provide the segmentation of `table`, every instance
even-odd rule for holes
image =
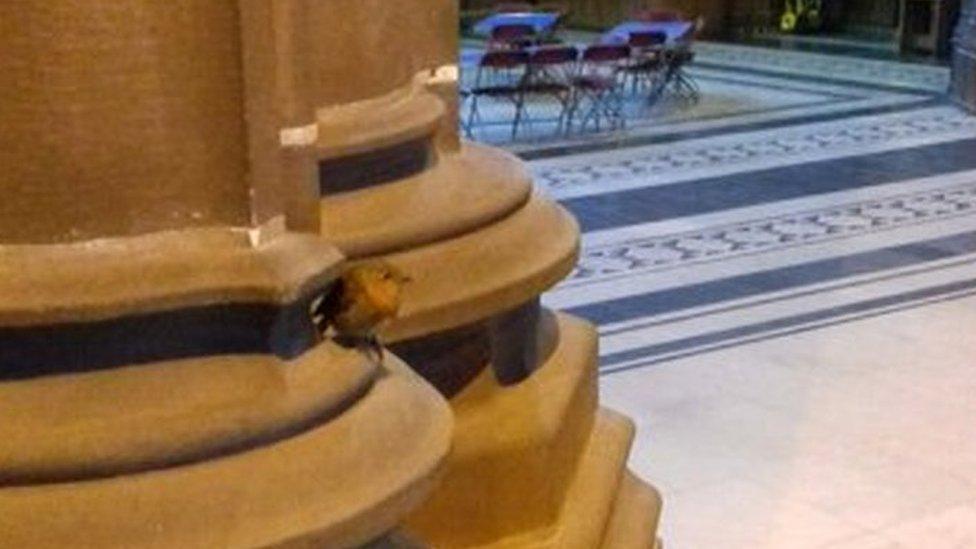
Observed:
[[[483,36],[490,36],[496,27],[506,25],[528,25],[532,26],[537,34],[543,35],[548,34],[554,29],[560,18],[560,14],[552,12],[528,12],[522,13],[515,12],[511,13],[501,13],[492,15],[480,21],[474,25],[473,30],[476,34]]]
[[[659,32],[668,36],[668,43],[674,43],[683,40],[693,29],[695,23],[688,21],[648,22],[632,21],[628,21],[621,24],[606,32],[601,38],[601,42],[606,43],[627,43],[631,33],[654,32]]]

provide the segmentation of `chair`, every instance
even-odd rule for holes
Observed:
[[[485,52],[478,62],[473,85],[464,92],[471,103],[467,120],[463,125],[470,138],[474,125],[482,120],[481,116],[480,103],[483,98],[502,99],[510,101],[514,108],[514,114],[512,126],[512,137],[514,138],[523,113],[524,101],[523,86],[528,73],[529,53],[523,50],[496,50]]]
[[[598,132],[602,120],[608,121],[613,128],[621,128],[625,127],[624,104],[621,89],[623,82],[621,68],[631,56],[631,48],[625,45],[595,44],[586,47],[582,53],[578,73],[573,82],[575,96],[567,127],[571,127],[576,116],[580,115],[580,128],[584,130],[591,121]],[[588,103],[588,107],[582,111],[583,106]]]
[[[695,55],[691,48],[691,43],[682,43],[669,50],[666,54],[666,68],[665,86],[669,86],[674,94],[683,101],[693,104],[698,103],[701,97],[700,89],[696,81],[688,72],[685,67],[695,60]]]
[[[524,112],[521,121],[532,124],[533,118],[527,115],[531,104],[527,99],[555,99],[561,107],[557,121],[557,133],[561,133],[566,126],[572,109],[574,96],[573,81],[576,75],[579,52],[574,46],[547,46],[538,48],[529,54],[528,72],[522,87]]]
[[[660,86],[664,65],[664,48],[669,37],[664,32],[651,32],[634,32],[629,35],[628,42],[632,53],[631,60],[622,68],[631,82],[632,93],[636,94],[642,85],[648,89],[654,91]]]
[[[667,33],[655,31],[637,32],[630,33],[627,44],[634,48],[645,49],[653,48],[657,49],[667,43],[668,38]]]
[[[666,66],[665,86],[670,85],[673,93],[680,99],[688,103],[699,103],[701,96],[700,89],[697,83],[687,70],[687,66],[695,60],[695,54],[692,48],[695,40],[705,26],[705,18],[699,17],[685,35],[678,37],[673,47],[667,50],[665,62]]]
[[[487,45],[487,49],[491,50],[504,49],[523,49],[534,44],[537,40],[535,27],[527,24],[503,24],[492,29]]]

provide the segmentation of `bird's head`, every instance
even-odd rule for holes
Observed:
[[[374,261],[359,264],[349,268],[342,277],[347,288],[355,292],[361,292],[371,305],[388,316],[395,316],[399,309],[404,286],[412,280],[397,267],[386,262]]]

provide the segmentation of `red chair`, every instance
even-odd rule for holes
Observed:
[[[492,31],[487,44],[487,49],[491,50],[504,49],[523,49],[537,42],[537,38],[535,29],[532,25],[524,24],[506,24],[495,27]]]
[[[580,119],[580,128],[584,130],[591,121],[598,132],[602,120],[608,121],[612,127],[624,128],[625,124],[624,103],[621,91],[623,83],[621,69],[631,57],[631,48],[625,45],[595,44],[586,47],[582,53],[578,75],[574,78],[573,85],[575,93],[567,127],[571,127],[574,119],[579,113],[585,102],[589,104]]]
[[[658,86],[665,66],[665,49],[668,39],[667,33],[651,31],[650,32],[634,32],[629,35],[628,44],[631,48],[632,54],[630,62],[624,66],[623,70],[631,82],[632,92],[636,94],[640,87],[653,90]]]
[[[561,107],[557,121],[557,133],[561,133],[566,126],[572,108],[574,96],[573,81],[576,75],[579,52],[574,46],[547,46],[536,49],[530,53],[528,63],[529,69],[523,87],[523,99],[555,99]],[[530,123],[534,120],[527,115],[530,103],[523,100],[523,109],[527,112],[522,115],[523,122]]]
[[[512,135],[514,139],[524,110],[524,98],[523,87],[528,74],[529,60],[529,53],[523,50],[496,50],[485,52],[478,64],[473,86],[465,92],[471,102],[467,122],[463,125],[470,136],[475,124],[481,121],[480,104],[481,99],[503,99],[510,102],[514,108]]]

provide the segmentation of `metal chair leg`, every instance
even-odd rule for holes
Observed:
[[[473,129],[477,118],[480,118],[478,110],[479,96],[474,94],[471,99],[471,103],[466,126],[468,137],[473,138]]]
[[[511,138],[514,142],[517,136],[517,131],[522,119],[524,108],[524,96],[521,96],[515,99],[515,112],[513,120]]]

